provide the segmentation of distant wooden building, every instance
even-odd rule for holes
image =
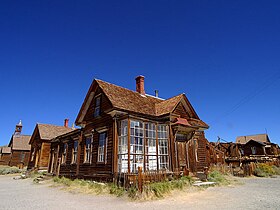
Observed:
[[[145,93],[143,76],[136,77],[136,91],[132,91],[122,87],[100,80],[95,79],[91,85],[86,96],[76,120],[76,125],[82,127],[81,129],[69,132],[56,137],[52,140],[49,171],[57,175],[75,178],[113,180],[111,179],[122,177],[127,174],[138,174],[138,167],[142,168],[144,172],[151,171],[156,171],[177,172],[186,173],[191,172],[195,174],[204,170],[210,163],[207,157],[207,140],[204,135],[204,130],[210,127],[200,119],[184,93],[166,100],[162,99],[157,96],[152,96]]]
[[[72,131],[73,129],[68,127],[68,119],[66,119],[64,125],[65,126],[61,126],[46,124],[37,124],[30,139],[29,143],[31,146],[31,150],[28,163],[28,169],[47,170],[48,168],[49,163],[50,159],[50,151],[51,139],[55,138],[55,137],[68,132]]]
[[[11,149],[11,158],[9,164],[11,166],[16,166],[20,168],[26,167],[27,166],[30,152],[30,148],[29,141],[31,136],[29,135],[25,135],[21,134],[22,130],[22,125],[21,120],[16,126],[14,134],[12,136],[10,141],[8,145]]]
[[[1,147],[0,148],[0,165],[8,165],[10,164],[11,156],[11,147],[5,146]]]

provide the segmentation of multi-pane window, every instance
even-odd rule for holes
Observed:
[[[153,123],[145,123],[145,162],[146,170],[157,170],[157,165],[156,140],[156,125]]]
[[[93,137],[89,136],[85,138],[87,139],[85,141],[84,156],[84,162],[86,163],[90,163],[91,159],[91,146],[92,138]]]
[[[105,162],[106,148],[107,138],[106,140],[107,136],[107,133],[105,132],[103,132],[99,134],[99,140],[98,153],[98,157],[97,161],[100,162]]]
[[[72,153],[72,163],[77,163],[77,159],[78,145],[78,141],[77,140],[75,141],[74,142]]]
[[[101,96],[99,96],[95,98],[94,111],[94,117],[100,116],[100,108],[101,100]]]
[[[124,120],[120,122],[119,126],[119,130],[118,147],[118,172],[123,173],[127,172],[128,170],[128,121],[126,120]]]
[[[138,171],[138,168],[139,166],[143,168],[144,164],[143,158],[144,146],[144,134],[143,123],[140,121],[131,121],[130,124],[130,172],[134,173]]]
[[[164,125],[159,125],[157,126],[158,132],[158,153],[159,169],[169,169],[168,148],[168,139],[167,126],[163,124]]]
[[[61,163],[62,161],[62,164],[66,163],[67,149],[67,143],[64,143],[63,148],[62,159]]]
[[[138,173],[138,167],[142,167],[145,171],[161,169],[159,170],[169,169],[168,138],[167,126],[162,124],[161,125],[157,125],[151,122],[143,122],[135,120],[131,120],[128,126],[128,120],[122,120],[118,125],[118,173],[125,173],[129,171],[132,173]],[[128,128],[130,126],[130,134],[128,137]],[[128,138],[130,141],[130,145],[128,145]],[[128,155],[128,149],[131,152]],[[127,167],[130,166],[130,168]]]

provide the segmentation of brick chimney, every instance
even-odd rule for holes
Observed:
[[[65,119],[64,122],[64,127],[68,127],[69,119]]]
[[[144,82],[144,76],[140,75],[141,76],[138,76],[135,78],[136,82],[136,91],[142,95],[145,95]]]

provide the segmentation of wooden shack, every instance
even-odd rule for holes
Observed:
[[[66,119],[64,125],[64,126],[53,125],[49,124],[43,124],[37,123],[37,124],[30,139],[29,143],[31,146],[31,150],[28,163],[28,169],[31,170],[35,169],[38,170],[48,170],[49,163],[50,159],[50,153],[51,139],[55,138],[55,137],[68,132],[72,131],[74,129],[68,127],[68,119]]]
[[[4,146],[0,148],[0,165],[8,165],[10,164],[11,156],[11,147],[5,146]]]
[[[138,168],[141,167],[144,172],[154,171],[155,172],[163,171],[169,173],[196,173],[204,170],[208,166],[207,153],[207,141],[204,135],[204,130],[210,127],[200,119],[184,93],[168,99],[162,99],[157,96],[152,96],[145,93],[143,76],[136,77],[136,91],[129,90],[125,88],[100,80],[95,79],[91,84],[76,120],[76,125],[81,127],[81,130],[74,131],[58,136],[52,140],[51,159],[49,167],[49,172],[63,176],[75,178],[110,180],[128,175],[138,174]]]
[[[9,164],[11,166],[15,166],[21,168],[25,167],[28,165],[28,161],[30,152],[30,148],[29,141],[31,136],[29,135],[23,135],[22,132],[22,126],[23,128],[21,121],[16,125],[15,131],[11,138],[8,146],[11,148],[11,158]]]

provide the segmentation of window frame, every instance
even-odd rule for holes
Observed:
[[[107,158],[107,144],[108,134],[107,130],[105,131],[99,132],[98,135],[98,140],[97,157],[97,163],[106,164]],[[100,147],[101,141],[102,140],[104,141],[102,147],[101,145]],[[104,139],[100,139],[102,138],[100,137],[102,136],[105,135]],[[102,151],[102,153],[99,152]]]
[[[66,164],[67,156],[68,147],[68,143],[66,142],[64,142],[63,145],[62,156],[61,160],[61,164]]]
[[[92,149],[93,135],[88,135],[86,136],[85,137],[84,152],[84,163],[87,164],[91,164],[92,160]],[[89,140],[89,144],[88,145],[87,146],[87,141],[88,140]],[[89,147],[86,147],[88,146],[89,145]],[[89,153],[88,155],[86,154]]]
[[[93,115],[94,118],[99,117],[100,117],[101,113],[101,94],[100,94],[96,96],[95,96],[94,100]],[[97,103],[98,101],[98,105]]]
[[[77,164],[77,159],[78,151],[79,141],[78,140],[74,140],[73,144],[72,153],[72,159],[71,164]],[[76,148],[75,146],[76,144]]]

